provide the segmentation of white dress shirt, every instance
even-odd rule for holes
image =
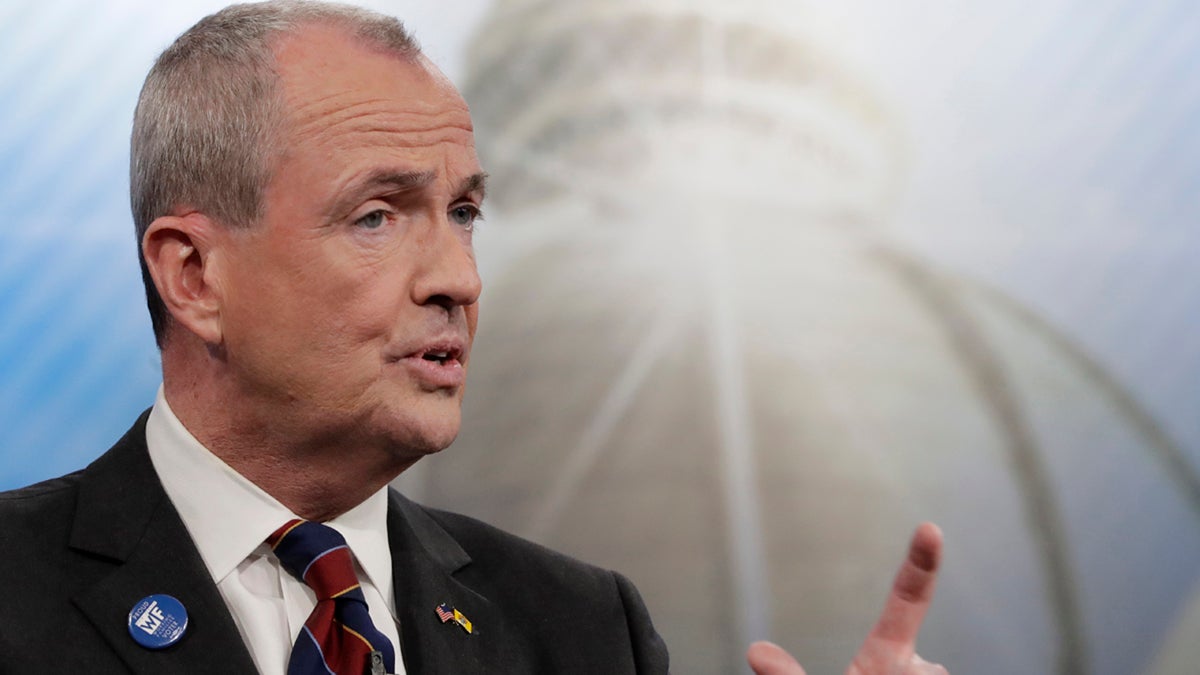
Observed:
[[[264,540],[279,527],[297,516],[268,494],[227,465],[197,441],[172,412],[161,387],[146,426],[146,441],[154,467],[228,607],[261,675],[284,675],[294,640],[317,602],[313,591],[285,571]],[[396,673],[404,673],[394,603],[391,557],[386,526],[387,492],[385,487],[351,510],[326,523],[345,537],[374,623],[396,648]]]

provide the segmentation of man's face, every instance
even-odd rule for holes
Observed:
[[[275,49],[286,116],[264,199],[265,211],[258,226],[232,231],[222,266],[222,346],[245,400],[261,406],[263,414],[292,426],[291,432],[343,445],[348,441],[406,455],[436,451],[448,445],[458,432],[467,360],[476,326],[479,283],[472,245],[472,229],[484,192],[467,107],[453,87],[423,58],[415,64],[366,47],[335,29],[312,26],[282,40]]]

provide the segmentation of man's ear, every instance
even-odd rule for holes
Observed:
[[[214,243],[224,234],[219,225],[201,213],[194,212],[179,216],[162,216],[153,221],[147,229],[142,239],[142,249],[147,267],[158,291],[174,322],[193,333],[208,345],[219,345],[222,339],[219,286]]]

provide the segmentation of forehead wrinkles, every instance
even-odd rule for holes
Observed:
[[[402,102],[408,105],[396,105],[401,102],[391,98],[374,98],[349,102],[347,92],[338,92],[291,106],[289,118],[293,139],[313,141],[318,145],[370,145],[381,144],[394,147],[419,147],[447,141],[473,145],[472,124],[465,104],[453,105],[444,93],[434,102],[417,97]]]

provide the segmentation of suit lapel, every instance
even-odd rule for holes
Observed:
[[[255,667],[230,615],[179,516],[163,490],[147,454],[144,430],[146,413],[113,448],[88,468],[82,478],[71,546],[96,564],[109,566],[109,572],[93,585],[81,590],[71,599],[134,673],[255,673]],[[147,650],[136,643],[128,632],[128,613],[145,596],[160,593],[175,596],[188,611],[188,626],[179,643],[160,651]]]
[[[502,611],[487,598],[455,578],[455,573],[471,563],[471,559],[452,537],[420,508],[394,491],[390,491],[388,519],[389,540],[392,551],[394,584],[404,663],[409,675],[513,672],[517,650],[505,625]],[[434,609],[443,603],[460,611],[472,624],[472,632],[468,633],[452,621],[442,623]]]

